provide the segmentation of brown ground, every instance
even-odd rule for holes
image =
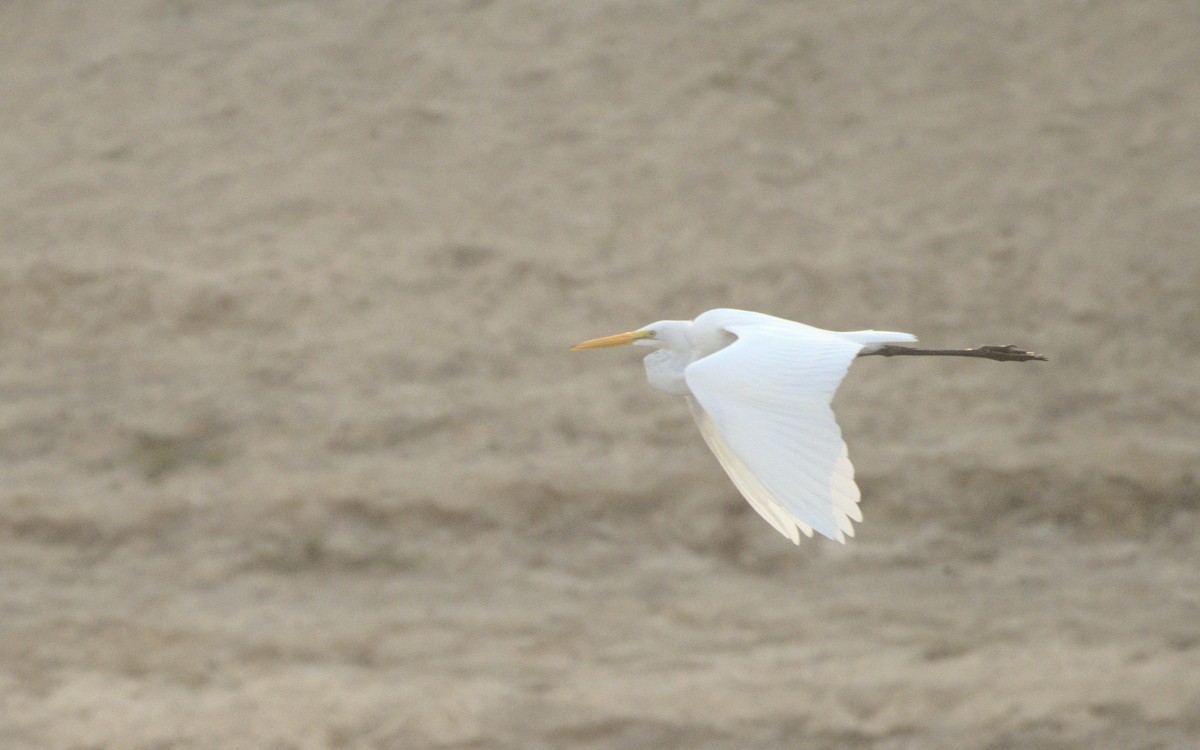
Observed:
[[[880,748],[1188,748],[1200,742],[1200,11],[1196,2],[551,2],[264,2],[9,0],[0,14],[0,748]],[[826,327],[912,330],[930,347],[1012,342],[1049,353],[1050,364],[874,358],[857,363],[835,403],[860,474],[867,519],[850,545],[785,542],[739,499],[695,432],[683,403],[649,389],[634,352],[567,353],[569,343],[719,306],[748,307]]]

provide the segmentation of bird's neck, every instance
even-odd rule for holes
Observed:
[[[674,395],[687,395],[689,391],[684,376],[684,370],[692,361],[689,356],[667,348],[661,348],[644,357],[644,364],[648,381],[655,388]]]

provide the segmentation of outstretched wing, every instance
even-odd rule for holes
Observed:
[[[811,527],[798,521],[781,506],[737,456],[723,437],[712,419],[692,396],[688,396],[687,401],[703,438],[737,488],[758,514],[770,523],[772,527],[795,543],[799,543],[798,530],[811,537],[813,532]]]
[[[760,515],[783,534],[798,543],[797,528],[810,536],[813,530],[841,542],[853,534],[852,520],[860,522],[859,491],[853,479],[854,472],[830,405],[834,393],[863,345],[835,334],[808,327],[769,323],[726,326],[738,338],[734,343],[687,366],[684,376],[694,399],[693,412],[705,440],[740,491]]]

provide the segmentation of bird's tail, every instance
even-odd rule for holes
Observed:
[[[844,332],[843,336],[863,346],[863,352],[868,353],[888,344],[913,343],[918,340],[915,336],[907,333],[883,331],[865,330],[864,331]]]

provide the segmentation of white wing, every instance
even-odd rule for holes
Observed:
[[[783,534],[798,543],[796,528],[810,535],[813,530],[842,542],[854,531],[850,520],[861,521],[860,496],[841,433],[829,406],[835,391],[863,345],[832,332],[779,322],[725,326],[737,339],[734,343],[687,366],[684,376],[696,402],[692,409],[705,440],[740,491],[760,515]]]
[[[813,531],[811,527],[794,519],[762,485],[748,468],[737,456],[722,436],[712,419],[697,402],[694,397],[688,396],[687,401],[703,438],[737,488],[755,510],[774,528],[798,545],[799,541],[798,529],[811,538]]]

